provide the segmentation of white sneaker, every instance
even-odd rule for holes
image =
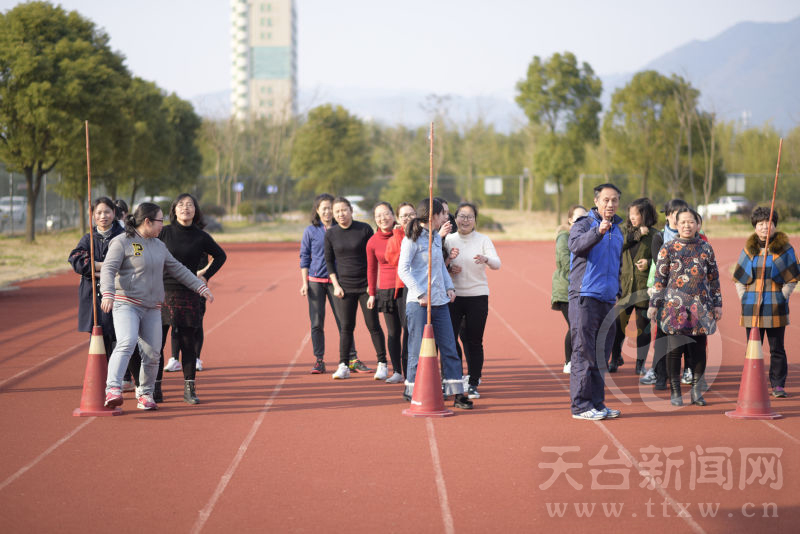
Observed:
[[[199,358],[197,358],[196,363],[196,371],[203,371],[203,363],[201,359]]]
[[[376,372],[374,375],[374,380],[386,380],[388,376],[388,368],[387,363],[383,363],[379,362],[377,368]]]
[[[566,374],[570,374],[571,372],[571,362],[566,362],[563,368],[563,373]]]
[[[687,385],[692,383],[692,372],[690,368],[686,368],[683,374],[681,379],[681,383]]]
[[[573,419],[584,420],[598,421],[606,418],[606,415],[604,411],[599,411],[594,408],[578,414],[573,414],[572,417]]]
[[[386,383],[393,384],[400,383],[404,381],[404,379],[403,375],[397,372],[394,372],[393,375],[385,380]]]
[[[176,372],[182,370],[182,366],[179,360],[174,359],[171,356],[164,368],[164,371],[169,372]]]
[[[350,371],[348,365],[344,363],[340,363],[336,371],[332,376],[333,379],[346,379],[350,377]]]

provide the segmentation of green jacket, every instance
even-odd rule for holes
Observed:
[[[634,265],[639,259],[646,259],[649,263],[653,261],[651,248],[652,240],[657,230],[653,227],[649,227],[648,233],[642,237],[639,228],[631,228],[626,224],[622,228],[624,238],[622,252],[620,276],[621,297],[620,302],[627,306],[634,305],[640,308],[647,308],[650,298],[643,292],[635,296],[635,300],[628,300],[635,292],[646,291],[650,265],[645,271],[641,271]],[[639,246],[634,257],[631,256],[631,250],[637,242]]]
[[[557,235],[556,242],[556,269],[553,274],[552,281],[552,286],[551,305],[557,302],[568,302],[568,292],[570,265],[570,253],[568,246],[569,230],[560,229]]]

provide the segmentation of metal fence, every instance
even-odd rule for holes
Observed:
[[[42,188],[36,202],[35,211],[35,225],[37,233],[76,227],[80,225],[80,206],[77,201],[65,198],[53,191],[54,187],[60,180],[59,174],[43,176]],[[0,229],[0,233],[7,235],[24,233],[27,219],[27,186],[24,175],[5,171],[0,173]]]

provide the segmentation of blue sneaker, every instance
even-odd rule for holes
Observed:
[[[598,410],[605,415],[605,418],[610,419],[617,418],[621,415],[621,411],[620,410],[612,409],[606,407],[602,410]]]
[[[602,420],[606,418],[605,412],[596,410],[594,408],[578,414],[572,414],[572,419],[586,420],[590,420],[595,421]]]

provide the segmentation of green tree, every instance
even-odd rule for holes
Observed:
[[[0,157],[11,167],[22,171],[26,178],[28,201],[27,208],[26,239],[33,242],[35,236],[35,207],[44,175],[56,165],[70,142],[74,142],[82,131],[84,119],[97,124],[112,114],[115,100],[111,94],[126,82],[128,75],[121,56],[110,50],[108,36],[76,12],[69,12],[45,2],[31,2],[18,5],[0,16]]]
[[[558,194],[557,219],[561,220],[562,198],[562,187],[577,176],[578,170],[585,158],[585,143],[597,143],[599,122],[598,115],[601,109],[599,98],[602,91],[602,84],[588,63],[584,62],[579,66],[575,55],[566,51],[563,55],[556,52],[546,63],[535,55],[528,68],[527,77],[517,83],[516,102],[523,110],[532,124],[545,127],[536,144],[534,161],[536,170],[541,176],[552,177],[556,182]]]
[[[349,114],[343,107],[326,104],[313,109],[309,112],[307,121],[299,127],[292,151],[291,171],[294,176],[299,177],[297,187],[300,192],[320,192],[325,191],[340,192],[347,186],[362,186],[367,184],[371,176],[370,149],[367,138],[367,130],[358,118]]]

